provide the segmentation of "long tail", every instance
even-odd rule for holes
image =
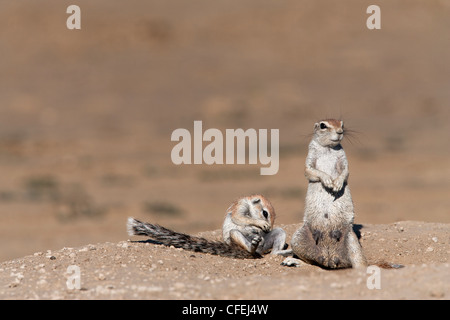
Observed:
[[[238,246],[233,244],[230,245],[224,242],[208,240],[204,238],[187,235],[188,234],[179,233],[156,224],[145,223],[130,217],[127,222],[127,231],[130,236],[137,235],[147,236],[167,246],[172,246],[191,251],[207,253],[222,256],[242,259],[257,258],[262,257],[256,253],[254,255]]]

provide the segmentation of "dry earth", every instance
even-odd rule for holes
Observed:
[[[89,244],[81,247],[39,252],[32,255],[0,264],[0,299],[290,299],[448,299],[450,295],[450,263],[448,259],[450,254],[450,225],[446,224],[407,221],[384,225],[365,225],[360,228],[361,242],[370,264],[385,262],[405,265],[400,269],[380,269],[380,288],[369,289],[374,273],[363,270],[348,270],[328,271],[315,266],[289,267],[280,266],[283,257],[269,256],[255,260],[238,260],[191,252],[141,241],[123,241],[116,243]],[[66,283],[74,271],[67,272],[67,268],[72,265],[78,266],[80,270],[80,289],[69,289]],[[209,239],[219,239],[220,231],[201,233]],[[300,225],[284,225],[290,235]]]
[[[182,0],[74,1],[82,10],[82,30],[76,31],[66,29],[67,8],[71,1],[51,0],[0,1],[0,298],[65,298],[69,299],[108,298],[265,298],[284,299],[313,298],[449,298],[448,280],[450,184],[450,67],[450,6],[447,0],[376,1],[382,11],[382,30],[366,29],[367,8],[374,1],[248,0]],[[280,257],[268,257],[255,261],[237,261],[127,241],[124,224],[129,215],[191,234],[220,228],[227,205],[240,196],[257,193],[267,196],[277,210],[277,224],[286,226],[290,236],[301,220],[307,184],[303,171],[309,136],[315,120],[327,117],[343,117],[347,127],[360,132],[343,143],[350,163],[350,186],[356,210],[356,223],[361,223],[362,243],[371,261],[381,259],[406,264],[402,270],[382,270],[381,290],[367,290],[367,274],[350,270],[326,271],[313,267],[291,269],[280,266]],[[260,165],[173,165],[170,155],[173,145],[170,134],[179,127],[192,131],[194,120],[203,120],[204,129],[280,129],[279,172],[273,176],[260,176]],[[68,291],[65,286],[67,266],[79,265],[82,277],[82,290]],[[216,237],[218,232],[206,232],[206,236]]]

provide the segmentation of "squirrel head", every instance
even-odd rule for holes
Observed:
[[[273,227],[275,218],[275,211],[272,205],[268,199],[262,195],[256,194],[258,195],[253,195],[242,198],[233,205],[230,209],[235,210],[234,206],[237,206],[237,210],[243,215],[255,219],[260,220],[264,220],[270,223],[271,227]]]
[[[344,136],[344,123],[342,120],[330,119],[325,119],[327,120],[322,120],[314,124],[314,139],[321,145],[325,147],[334,147],[339,146]]]

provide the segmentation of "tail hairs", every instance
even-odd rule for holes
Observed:
[[[235,244],[228,244],[224,242],[209,240],[201,237],[197,237],[177,232],[155,224],[146,223],[130,217],[127,222],[127,230],[129,235],[132,236],[136,235],[147,236],[167,246],[172,246],[186,250],[205,253],[222,256],[243,259],[254,258],[258,258],[262,257],[258,253],[252,254]]]

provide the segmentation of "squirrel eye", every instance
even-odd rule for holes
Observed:
[[[268,216],[268,212],[266,210],[262,210],[264,211],[262,212],[265,219],[266,218],[267,220]]]
[[[326,129],[327,127],[324,123],[320,123],[320,129]]]

